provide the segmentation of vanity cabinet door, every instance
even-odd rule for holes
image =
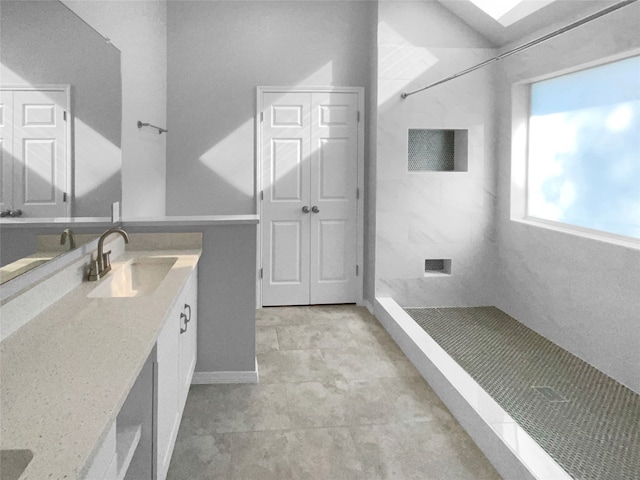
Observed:
[[[183,410],[189,391],[197,358],[197,267],[189,279],[184,292],[183,313],[180,338],[180,376],[181,388],[180,386],[181,411]]]
[[[156,452],[157,480],[165,480],[180,422],[181,409],[180,404],[180,388],[179,335],[178,320],[182,311],[183,304],[180,300],[175,305],[170,314],[168,320],[158,338],[157,345],[157,373],[156,396],[157,407],[156,416]]]

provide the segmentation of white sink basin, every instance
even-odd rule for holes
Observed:
[[[177,260],[177,257],[141,257],[130,260],[124,264],[112,270],[102,282],[86,296],[90,298],[109,298],[132,297],[143,296],[152,294],[162,282],[166,275],[171,269]]]

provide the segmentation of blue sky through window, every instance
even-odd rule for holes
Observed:
[[[528,216],[536,217],[631,237],[640,238],[640,56],[627,59],[532,84],[528,162]]]

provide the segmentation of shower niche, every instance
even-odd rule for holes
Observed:
[[[408,172],[468,172],[468,130],[434,129],[408,129]]]
[[[452,259],[425,259],[424,264],[424,277],[447,275],[451,275]]]

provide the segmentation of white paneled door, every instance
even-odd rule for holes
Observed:
[[[263,194],[261,204],[262,244],[262,305],[296,305],[356,302],[358,145],[358,93],[306,92],[262,92],[262,180]]]
[[[68,125],[66,117],[67,92],[63,90],[26,90],[2,90],[2,97],[0,103],[0,141],[2,145],[2,190],[0,196],[3,210],[22,211],[22,216],[33,217],[61,217],[69,215],[67,199],[68,183]]]

